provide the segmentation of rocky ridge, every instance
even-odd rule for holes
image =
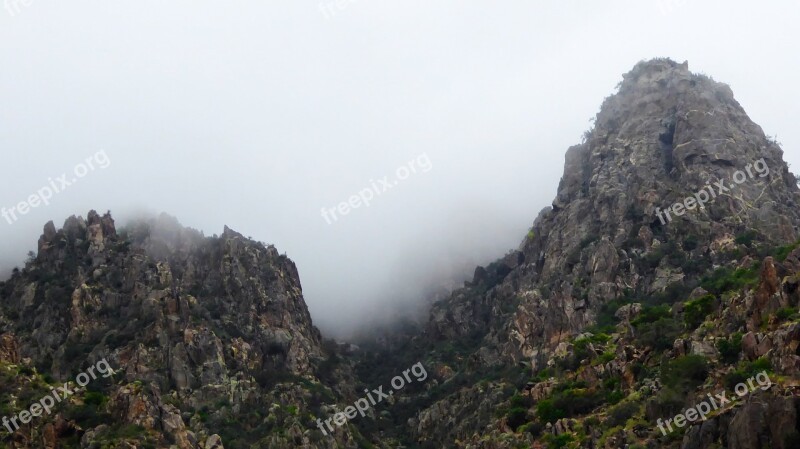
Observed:
[[[0,286],[0,403],[5,414],[24,408],[30,399],[105,357],[119,373],[79,394],[57,413],[0,438],[13,448],[336,448],[676,448],[788,449],[800,446],[800,210],[800,191],[778,145],[750,120],[728,86],[689,71],[688,64],[659,59],[640,63],[624,77],[617,93],[606,99],[583,143],[567,150],[564,174],[552,206],[541,212],[518,249],[475,271],[473,280],[432,305],[429,322],[416,332],[404,331],[361,350],[321,339],[304,304],[297,267],[273,247],[259,244],[227,228],[220,237],[206,237],[165,216],[118,231],[110,214],[69,218],[61,229],[47,223],[36,256]],[[403,391],[367,417],[342,426],[332,437],[321,434],[315,422],[353,403],[365,388],[376,388],[418,361],[431,373],[424,385]],[[662,435],[656,425],[712,394],[729,390],[759,373],[770,376],[771,385],[676,432]],[[664,222],[656,213],[724,179],[728,183],[759,160],[770,169],[718,194],[706,205]]]
[[[309,317],[295,264],[273,247],[254,242],[227,228],[220,237],[208,237],[181,226],[166,214],[154,220],[136,223],[118,233],[112,216],[90,212],[86,219],[71,216],[60,230],[48,222],[38,245],[38,254],[6,282],[0,284],[2,343],[0,359],[7,377],[0,387],[7,411],[27,407],[28,391],[71,380],[87,366],[105,358],[117,372],[110,383],[94,386],[95,404],[76,397],[65,410],[36,424],[25,425],[11,436],[12,448],[100,447],[99,442],[129,441],[119,447],[235,448],[240,447],[355,447],[348,430],[335,437],[310,443],[311,412],[321,414],[336,396],[346,394],[350,386],[337,383],[335,374],[327,373],[328,387],[321,384],[315,372],[329,352]]]
[[[787,447],[799,426],[764,429],[774,412],[797,416],[794,385],[798,377],[797,284],[798,195],[797,181],[783,160],[781,148],[747,117],[728,86],[690,72],[687,65],[667,60],[640,62],[621,82],[618,93],[606,99],[583,143],[568,149],[563,177],[552,206],[542,211],[519,249],[476,271],[473,281],[433,307],[425,333],[408,343],[442,373],[441,384],[412,422],[412,430],[422,447],[502,448],[531,447],[721,447]],[[705,388],[720,387],[728,376],[759,363],[786,382],[772,400],[775,412],[764,411],[765,405],[746,404],[743,409],[760,417],[728,413],[714,420],[715,430],[700,437],[693,433],[681,443],[653,434],[656,419],[674,416],[694,395],[686,385],[661,385],[671,363],[699,363]],[[657,209],[663,210],[722,180],[732,187],[701,208],[695,208],[669,222],[658,218]],[[766,176],[755,174],[734,188],[732,178],[758,160],[770,168]],[[748,441],[760,440],[756,445],[742,443],[741,427],[729,426],[730,420],[753,420]],[[603,418],[626,403],[631,417],[617,424]],[[720,360],[717,344],[746,347],[727,360]],[[620,435],[612,439],[603,434],[620,425]],[[723,340],[733,333],[742,341]],[[559,413],[547,413],[556,404]]]

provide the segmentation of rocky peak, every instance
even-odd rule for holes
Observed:
[[[769,440],[771,447],[798,447],[796,387],[800,368],[797,339],[800,318],[796,259],[800,253],[800,196],[795,177],[788,170],[781,148],[750,120],[728,86],[690,71],[687,63],[658,59],[639,63],[621,81],[618,92],[605,100],[583,142],[567,150],[563,176],[552,206],[542,210],[518,251],[476,270],[473,281],[433,306],[425,334],[415,342],[427,350],[446,386],[465,378],[495,380],[451,388],[451,394],[428,405],[413,422],[418,439],[442,446],[454,441],[471,448],[545,447],[723,447],[754,448]],[[741,412],[731,410],[691,428],[684,438],[664,438],[647,427],[659,418],[666,419],[695,403],[694,388],[731,389],[743,371],[753,376],[755,366],[766,367],[789,379],[769,394],[748,399]],[[518,392],[498,405],[498,389],[514,385]],[[692,386],[681,385],[691,363],[697,370]],[[491,420],[481,413],[493,404],[503,418]],[[620,388],[613,396],[587,398],[613,388]],[[785,415],[780,428],[767,424]],[[678,375],[668,375],[672,366],[680,366]],[[658,217],[664,210],[671,210],[671,218]],[[616,393],[627,399],[617,406]]]
[[[689,72],[688,64],[658,59],[640,63],[624,76],[617,93],[606,99],[583,143],[570,148],[566,153],[564,174],[551,208],[543,209],[520,248],[522,263],[499,260],[490,266],[498,275],[479,286],[468,286],[434,307],[428,332],[438,336],[494,335],[499,341],[508,340],[502,352],[518,360],[534,357],[542,345],[553,348],[593,323],[603,304],[626,295],[688,296],[706,271],[729,263],[739,237],[753,244],[777,245],[793,242],[798,238],[800,192],[782,157],[783,151],[753,123],[735,99],[729,87],[706,76]],[[716,190],[704,207],[695,207],[666,221],[657,214],[707,188]],[[521,305],[510,320],[501,316],[516,303]],[[481,270],[476,279],[489,279]],[[718,192],[720,180],[728,190]]]
[[[197,231],[182,227],[175,219],[166,215],[135,222],[118,232],[112,217],[91,211],[85,218],[71,216],[60,230],[51,222],[45,224],[37,257],[6,283],[0,283],[0,361],[24,360],[59,380],[67,380],[86,365],[103,358],[121,371],[124,382],[145,382],[146,390],[122,386],[111,393],[111,412],[125,421],[151,429],[167,429],[182,449],[193,447],[194,432],[204,433],[205,426],[196,424],[191,432],[172,408],[162,404],[162,395],[174,395],[177,402],[194,409],[223,401],[231,406],[218,412],[220,422],[261,402],[274,403],[273,390],[281,381],[293,376],[316,379],[315,366],[323,357],[321,337],[310,318],[294,263],[271,246],[255,242],[226,227],[221,237],[206,237]],[[288,397],[300,395],[293,400],[299,404],[302,392],[283,392]],[[142,408],[134,412],[132,401],[139,401]]]

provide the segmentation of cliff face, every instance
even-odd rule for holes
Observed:
[[[542,211],[518,251],[495,263],[492,283],[498,284],[489,302],[478,301],[463,324],[447,317],[453,309],[462,310],[457,297],[435,310],[431,330],[434,334],[456,336],[490,321],[490,304],[521,301],[528,306],[519,311],[511,332],[524,357],[534,356],[537,347],[558,345],[562,334],[568,335],[592,323],[599,307],[629,290],[644,294],[657,294],[680,284],[687,290],[707,270],[730,259],[725,252],[735,247],[735,237],[754,232],[755,241],[782,243],[797,241],[800,193],[778,147],[747,116],[727,86],[690,72],[687,67],[665,59],[638,64],[624,79],[617,94],[607,98],[597,116],[594,129],[585,135],[585,142],[567,150],[564,174],[552,207]],[[701,208],[695,207],[681,216],[671,213],[671,222],[663,211],[711,187],[699,196],[710,200]],[[747,174],[742,185],[733,180],[737,171]],[[668,251],[677,253],[670,259],[657,257]]]
[[[459,441],[458,447],[509,447],[564,438],[581,447],[620,447],[617,443],[669,445],[648,432],[658,417],[672,417],[648,401],[667,402],[660,373],[662,356],[680,363],[686,354],[707,357],[707,384],[721,386],[726,370],[736,370],[740,359],[721,361],[716,345],[730,334],[747,335],[746,341],[771,341],[757,355],[767,357],[776,374],[798,378],[797,323],[781,329],[769,327],[779,309],[784,316],[798,307],[796,263],[763,258],[780,251],[782,260],[796,260],[797,252],[786,259],[799,235],[798,184],[782,158],[782,150],[747,116],[727,86],[688,71],[688,66],[663,59],[639,63],[621,82],[618,93],[606,99],[583,143],[567,150],[564,174],[552,206],[542,211],[518,250],[475,272],[474,281],[433,306],[425,337],[416,342],[439,366],[452,390],[419,414],[415,423],[417,435],[433,447]],[[628,396],[643,388],[649,391],[629,406],[642,429],[611,439],[601,438],[613,425],[588,425],[577,417],[594,414],[602,418],[613,409],[615,401],[587,400],[580,395]],[[559,388],[579,395],[569,401],[591,403],[586,409],[554,414],[574,419],[562,422],[538,412],[563,398]],[[685,441],[683,447],[767,447],[727,441],[733,428],[716,428],[704,443]],[[736,419],[761,421],[750,428],[777,447],[786,447],[781,432],[766,436],[763,405],[744,407],[763,418],[741,417]],[[504,408],[491,396],[506,388],[518,393]],[[703,301],[701,317],[685,321],[684,307],[699,307],[691,301]],[[507,410],[503,418],[491,417],[486,410]],[[690,391],[670,387],[670,392],[690,398]],[[456,341],[468,342],[467,347],[454,349],[449,345]],[[796,405],[789,399],[784,405],[796,416]],[[664,213],[679,201],[683,208]],[[582,393],[575,393],[574,382],[579,382]],[[792,423],[785,432],[792,433],[798,427]],[[650,370],[647,376],[639,375],[643,367]],[[552,375],[556,381],[541,382]],[[676,405],[665,409],[677,413]]]
[[[55,383],[72,380],[87,367],[104,358],[117,372],[114,383],[104,386],[98,406],[86,411],[78,401],[57,415],[26,426],[14,434],[15,447],[63,447],[62,438],[79,435],[82,448],[113,437],[120,427],[134,426],[139,444],[163,446],[169,441],[181,448],[214,447],[218,432],[228,447],[288,447],[307,441],[311,412],[317,412],[332,392],[318,382],[314,366],[325,359],[321,338],[308,313],[295,264],[273,247],[254,242],[227,228],[220,237],[207,238],[166,216],[136,224],[118,234],[111,216],[90,212],[87,218],[70,217],[59,231],[49,222],[39,242],[38,255],[0,288],[2,302],[3,362],[23,365],[30,378],[1,389],[14,410],[29,406],[17,393],[43,379],[27,371],[32,367]],[[321,441],[317,447],[332,447],[351,438],[347,435]],[[10,374],[17,368],[6,366]]]
[[[221,381],[223,374],[215,363],[219,354],[212,352],[206,366],[189,367],[185,359],[187,345],[199,345],[212,350],[219,342],[205,341],[209,330],[205,325],[192,329],[192,322],[203,321],[229,333],[230,339],[257,343],[249,352],[245,365],[257,370],[262,367],[285,368],[297,375],[310,374],[310,358],[320,355],[320,334],[313,326],[301,292],[296,265],[272,247],[260,245],[227,228],[218,239],[206,238],[163,216],[154,222],[135,225],[126,235],[118,236],[111,215],[100,216],[93,212],[86,219],[71,217],[58,232],[52,222],[47,224],[40,240],[38,256],[25,272],[32,283],[16,281],[6,306],[19,314],[23,324],[35,316],[48,325],[37,327],[28,339],[23,339],[22,353],[40,364],[49,355],[53,356],[52,372],[63,378],[70,363],[61,355],[67,345],[97,343],[93,338],[123,340],[127,337],[158,342],[153,351],[116,353],[121,362],[134,357],[147,365],[156,361],[170,367],[168,378],[179,388],[199,388],[199,379],[208,376]],[[45,279],[76,285],[75,291],[54,292],[37,280]],[[140,372],[131,367],[131,374]]]
[[[777,243],[795,242],[798,237],[798,186],[782,157],[782,150],[765,136],[762,130],[749,119],[727,86],[689,72],[687,67],[666,60],[640,64],[624,78],[619,93],[606,100],[585,143],[568,150],[564,175],[551,210],[544,211],[533,228],[534,237],[523,242],[522,252],[529,264],[521,285],[549,287],[551,295],[544,315],[550,318],[532,327],[546,329],[540,341],[522,326],[516,326],[523,344],[559,343],[558,326],[573,332],[591,322],[599,306],[629,290],[650,295],[664,292],[670,285],[682,285],[687,292],[707,269],[724,263],[736,237],[754,232],[754,240]],[[680,216],[671,212],[671,222],[663,211],[674,204],[710,197],[704,208],[696,207]],[[677,253],[669,259],[654,260],[668,251]],[[743,178],[735,173],[750,173],[741,185],[735,181]]]

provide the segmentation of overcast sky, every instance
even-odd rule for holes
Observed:
[[[28,6],[8,0],[0,14],[0,146],[2,161],[0,206],[12,207],[65,173],[102,150],[111,164],[91,171],[12,224],[0,218],[0,258],[5,265],[21,264],[49,219],[60,226],[68,215],[110,210],[120,222],[138,212],[166,212],[208,235],[219,234],[226,224],[247,236],[273,244],[297,263],[312,317],[325,334],[341,336],[360,329],[373,318],[411,306],[428,282],[500,256],[518,245],[537,214],[554,197],[568,146],[578,143],[603,100],[638,60],[667,56],[728,84],[751,117],[783,144],[787,161],[799,168],[800,64],[797,56],[799,1],[584,1],[362,0],[220,1],[188,0],[122,2],[33,0]],[[386,178],[392,188],[330,223],[320,214]],[[417,160],[417,173],[401,168]]]

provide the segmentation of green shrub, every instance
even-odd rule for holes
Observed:
[[[722,339],[717,341],[716,346],[721,356],[722,361],[725,363],[733,363],[737,361],[742,349],[742,333],[735,333],[728,339]]]
[[[525,424],[529,421],[527,408],[519,407],[513,407],[507,412],[506,417],[507,423],[510,428],[515,429]]]
[[[763,371],[772,372],[772,366],[770,361],[767,358],[763,357],[754,361],[742,363],[739,368],[727,374],[724,378],[723,382],[728,389],[732,390],[740,383],[745,382],[750,378]]]
[[[744,245],[750,247],[752,243],[758,235],[757,231],[749,230],[745,232],[736,236],[735,241],[736,244]]]
[[[538,402],[536,409],[536,415],[541,422],[548,423],[552,423],[567,416],[566,415],[565,411],[558,408],[553,400],[549,399],[545,399]]]
[[[607,396],[607,391],[603,390],[598,391],[588,389],[585,382],[569,382],[562,385],[548,398],[540,401],[536,406],[536,415],[542,423],[554,422],[560,419],[589,413],[605,401]],[[610,385],[618,385],[619,379],[612,380]]]
[[[624,426],[627,421],[639,412],[640,408],[640,404],[633,402],[626,402],[616,406],[611,410],[607,419],[605,425],[609,427]]]
[[[632,303],[631,299],[625,298],[621,299],[615,299],[603,304],[598,312],[596,319],[596,324],[588,329],[589,332],[596,333],[610,333],[614,331],[616,326],[619,322],[619,320],[615,315],[619,308],[624,305]]]
[[[588,413],[601,404],[604,399],[602,395],[594,391],[583,388],[569,388],[553,396],[554,405],[557,410],[563,410],[567,417],[575,416]]]
[[[653,421],[664,416],[673,416],[682,411],[686,400],[686,394],[669,387],[665,387],[660,390],[656,396],[651,400],[650,405],[647,409],[649,419]]]
[[[705,319],[705,317],[713,311],[714,302],[716,298],[713,294],[708,294],[694,300],[689,301],[685,303],[684,314],[684,320],[688,328],[693,329],[701,325]]]
[[[604,365],[609,362],[615,359],[616,357],[614,353],[609,351],[603,353],[592,363],[595,365]]]
[[[641,325],[637,330],[636,338],[642,345],[651,347],[656,350],[663,350],[671,348],[675,340],[680,334],[682,330],[682,326],[677,321],[672,318],[662,318],[654,322]]]
[[[780,309],[776,313],[776,317],[781,321],[785,321],[790,319],[795,320],[799,315],[797,309],[793,307],[788,307]]]
[[[703,278],[701,284],[704,289],[718,295],[730,291],[736,291],[746,287],[752,287],[757,285],[759,278],[760,262],[754,262],[750,268],[741,268],[736,270],[726,267],[721,268],[715,271],[709,276]]]
[[[536,373],[532,378],[532,380],[537,382],[541,382],[545,381],[554,376],[554,371],[552,368],[548,367],[541,370]]]
[[[683,244],[683,249],[687,251],[691,251],[697,248],[698,244],[698,240],[697,236],[693,235],[689,235],[684,239]]]
[[[661,372],[661,379],[664,384],[680,392],[687,393],[701,384],[705,381],[709,373],[709,369],[707,361],[705,357],[697,355],[685,355],[668,361],[662,365]]]
[[[671,305],[686,298],[686,297],[695,288],[690,283],[682,281],[674,282],[668,285],[663,292],[650,295],[643,302],[646,304],[651,304],[655,305],[660,304],[669,304]]]
[[[93,405],[97,407],[101,407],[103,405],[108,401],[108,397],[102,393],[98,392],[90,392],[85,393],[84,399],[84,403],[88,405]]]
[[[618,403],[625,398],[625,393],[620,390],[613,390],[606,393],[604,398],[607,403],[613,405]]]
[[[560,435],[556,436],[549,434],[544,439],[547,445],[547,449],[559,449],[564,448],[575,439],[571,434],[565,433]]]
[[[643,324],[653,323],[663,318],[671,318],[671,307],[666,304],[662,305],[652,306],[648,305],[644,306],[641,312],[631,323],[634,327],[639,327]]]
[[[538,438],[542,433],[544,427],[541,423],[534,421],[535,422],[530,422],[520,427],[516,430],[520,433],[527,433],[531,434],[534,438]]]
[[[574,371],[579,367],[581,361],[590,357],[589,345],[601,345],[607,343],[611,337],[604,333],[600,333],[586,337],[577,338],[573,343],[573,347],[572,354],[558,361],[557,367],[566,371]]]
[[[796,249],[800,246],[800,239],[798,241],[792,244],[787,245],[780,247],[776,250],[775,257],[779,262],[783,262],[788,256],[790,254]]]

